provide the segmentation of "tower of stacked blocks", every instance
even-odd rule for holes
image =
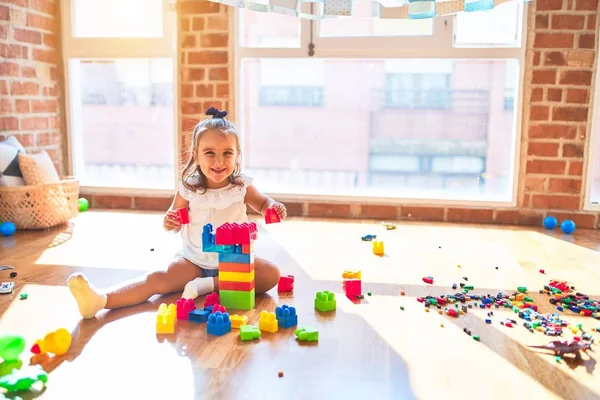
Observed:
[[[219,226],[214,233],[212,224],[203,225],[203,252],[218,252],[219,270],[219,295],[220,303],[227,308],[245,310],[253,309],[255,305],[255,295],[254,242],[257,237],[257,228],[255,223],[226,223]]]

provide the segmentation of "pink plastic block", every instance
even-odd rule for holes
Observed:
[[[226,308],[220,304],[215,304],[213,308],[212,313],[213,314],[218,311],[222,312],[220,313],[224,313],[226,312]]]
[[[278,292],[288,292],[293,291],[295,278],[293,275],[288,275],[284,276],[281,276],[278,283]]]
[[[243,223],[234,225],[233,237],[234,244],[251,244],[251,228],[249,223]]]
[[[424,282],[429,284],[433,284],[433,278],[431,277],[424,277],[423,280]]]
[[[458,317],[458,312],[454,309],[449,309],[447,313],[449,313],[447,314],[453,317]]]
[[[177,218],[179,222],[183,225],[183,224],[187,224],[190,222],[189,218],[188,209],[186,208],[180,208],[176,210],[177,212]]]
[[[265,223],[268,224],[274,223],[278,223],[281,221],[278,213],[276,209],[271,207],[272,208],[267,208],[265,212]]]
[[[436,297],[436,301],[437,299],[438,304],[442,306],[446,304],[446,300],[445,299],[440,297]]]
[[[347,280],[344,280],[343,285],[345,292],[346,296],[354,297],[355,296],[360,296],[362,292],[361,289],[361,280],[357,279],[351,279]]]
[[[216,232],[215,243],[217,245],[231,245],[235,244],[233,238],[234,240],[234,226],[229,223],[225,223],[217,228]]]
[[[219,304],[219,296],[218,292],[214,292],[209,294],[205,297],[204,308],[208,307],[209,306],[214,306],[215,304]]]
[[[176,301],[176,316],[178,320],[188,320],[189,311],[190,312],[196,309],[195,304],[193,299],[187,299],[181,298]]]

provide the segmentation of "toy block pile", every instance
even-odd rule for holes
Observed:
[[[257,238],[257,228],[255,223],[227,223],[218,227],[214,234],[212,224],[206,224],[203,229],[203,252],[217,252],[219,256],[219,291],[220,303],[227,308],[246,310],[254,309],[255,303],[255,295],[254,242]]]

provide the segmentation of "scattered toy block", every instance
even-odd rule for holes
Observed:
[[[249,273],[255,269],[255,263],[245,263],[223,262],[219,262],[219,272],[232,272]]]
[[[177,319],[180,320],[188,320],[188,315],[192,310],[196,309],[194,299],[189,299],[181,298],[176,301]]]
[[[209,315],[207,323],[207,333],[212,335],[221,336],[231,331],[231,322],[228,313],[222,313],[218,311]]]
[[[261,332],[257,326],[247,325],[241,325],[240,328],[240,339],[243,341],[248,341],[260,338],[261,336]]]
[[[359,271],[355,271],[345,270],[342,274],[342,278],[345,279],[356,279],[360,280],[362,275],[360,269]]]
[[[255,283],[254,281],[248,282],[238,282],[224,281],[220,280],[219,285],[219,289],[222,290],[240,291],[244,292],[248,292],[254,289],[255,289]]]
[[[249,292],[245,292],[226,290],[221,290],[220,295],[221,303],[229,309],[244,310],[252,310],[255,306],[255,288]]]
[[[200,323],[204,323],[208,321],[208,316],[212,314],[210,310],[200,309],[195,309],[190,312],[188,317],[190,322]]]
[[[232,328],[234,328],[238,329],[243,325],[247,325],[248,321],[248,317],[244,315],[240,315],[235,314],[231,315],[230,314],[231,325],[232,323]]]
[[[287,275],[285,276],[280,276],[280,278],[278,284],[278,292],[289,292],[293,291],[295,278],[293,275]]]
[[[157,312],[156,319],[156,333],[161,334],[165,334],[174,333],[175,326],[176,312],[176,304],[169,304],[168,306],[163,302],[159,307]]]
[[[278,213],[276,209],[272,207],[265,209],[265,223],[268,224],[274,223],[278,223],[281,221]]]
[[[373,252],[375,255],[382,256],[384,255],[384,243],[381,241],[373,241]]]
[[[276,317],[275,313],[269,312],[265,310],[260,312],[258,326],[261,331],[265,331],[269,332],[274,333],[278,331],[278,321]]]
[[[369,234],[368,235],[362,236],[361,239],[363,241],[371,241],[377,238],[377,235]]]
[[[433,284],[433,277],[429,276],[430,277],[423,277],[422,279],[424,282],[429,284]]]
[[[275,312],[278,324],[278,326],[284,328],[284,329],[292,327],[297,325],[298,321],[298,316],[297,316],[295,307],[291,307],[287,305],[283,305],[276,308]]]
[[[305,341],[309,342],[318,341],[318,333],[317,329],[311,326],[305,326],[299,328],[295,330],[295,334],[298,340],[301,341]]]
[[[227,311],[225,307],[223,305],[219,304],[216,304],[211,307],[213,307],[211,311],[211,313],[221,312],[222,313],[226,313]]]
[[[181,225],[189,224],[190,220],[189,219],[188,209],[184,207],[185,208],[180,208],[176,210],[175,210],[177,214],[177,218]]]
[[[255,258],[254,253],[248,254],[235,254],[219,253],[218,259],[219,263],[234,263],[251,264],[255,264]]]
[[[254,270],[248,273],[229,272],[225,272],[219,271],[219,281],[245,282],[251,282],[255,280],[255,272]]]
[[[345,292],[346,296],[354,297],[355,296],[360,296],[362,293],[362,289],[361,280],[359,279],[349,279],[343,281],[343,288]]]
[[[317,292],[314,303],[315,305],[315,309],[320,310],[318,311],[325,312],[332,311],[336,309],[336,302],[334,293],[327,291]]]
[[[204,306],[205,309],[210,306],[212,306],[220,303],[219,298],[219,294],[216,292],[212,292],[205,297]]]

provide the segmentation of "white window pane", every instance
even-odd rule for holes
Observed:
[[[244,134],[245,169],[268,191],[278,193],[305,193],[394,197],[416,197],[506,201],[512,198],[513,167],[515,154],[514,107],[505,108],[504,99],[507,93],[513,95],[519,89],[515,74],[512,82],[506,83],[506,63],[517,69],[517,60],[452,60],[449,69],[446,60],[431,59],[407,60],[413,67],[410,71],[389,72],[388,59],[285,59],[280,62],[297,63],[296,68],[270,68],[268,72],[279,76],[268,78],[278,83],[280,98],[265,102],[265,87],[260,74],[264,59],[243,58],[240,74],[242,119],[240,129]],[[311,93],[317,85],[322,91],[321,104],[311,103]],[[301,75],[303,70],[323,79],[320,86]],[[309,68],[305,62],[315,63]],[[306,83],[296,85],[299,80]]]
[[[173,98],[174,88],[172,59],[119,59],[115,60],[71,60],[70,67],[73,148],[76,172],[84,186],[152,188],[171,189],[174,185],[174,159],[175,147]]]
[[[241,47],[256,48],[299,48],[301,44],[301,23],[299,18],[282,14],[252,11],[245,9],[238,9],[238,27],[239,37],[238,42]]]
[[[351,16],[346,18],[342,16],[324,19],[319,22],[319,35],[322,37],[353,37],[376,36],[430,36],[433,32],[433,19],[394,19],[378,18],[377,12],[372,10],[378,10],[378,3],[364,0],[353,1]]]
[[[74,18],[74,30],[73,35],[77,37],[100,38],[158,38],[163,36],[163,0],[66,0],[73,2]]]
[[[522,5],[518,2],[507,2],[496,7],[488,11],[468,12],[462,12],[456,15],[455,26],[455,46],[490,46],[505,45],[510,46],[518,44],[521,17],[522,11]]]

